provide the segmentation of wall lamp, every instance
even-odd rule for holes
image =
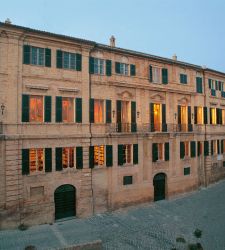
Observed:
[[[2,115],[3,115],[5,107],[5,106],[2,102],[1,107],[1,111]]]

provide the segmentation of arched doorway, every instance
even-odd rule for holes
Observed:
[[[64,185],[60,186],[56,189],[54,194],[55,208],[55,219],[59,219],[77,215],[76,214],[76,190],[74,186],[70,185]]]
[[[164,173],[160,173],[155,175],[153,180],[154,190],[154,201],[156,201],[165,199],[166,185],[166,175]]]

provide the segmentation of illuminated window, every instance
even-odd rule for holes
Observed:
[[[133,146],[129,144],[127,145],[123,145],[123,160],[124,164],[129,163],[131,163],[131,146]]]
[[[30,96],[29,103],[29,118],[30,122],[43,122],[43,97],[41,96]]]
[[[102,59],[94,58],[94,74],[99,74],[103,75],[104,73],[104,60]]]
[[[74,122],[74,99],[72,98],[67,98],[63,97],[62,100],[62,121],[65,122]]]
[[[153,108],[154,110],[154,127],[155,131],[160,131],[161,117],[161,105],[159,104],[154,104]]]
[[[222,109],[222,125],[225,125],[225,109]]]
[[[44,169],[44,156],[43,149],[30,149],[29,152],[29,161],[30,173],[38,172],[42,172]]]
[[[190,155],[190,143],[187,141],[184,142],[184,143],[185,157],[189,157]]]
[[[43,48],[31,47],[31,64],[36,65],[44,65],[44,50]]]
[[[152,70],[153,83],[161,83],[160,77],[161,77],[160,71],[161,73],[160,68],[153,67]]]
[[[74,69],[75,71],[76,67],[76,55],[75,53],[63,52],[62,53],[63,61],[62,59],[63,64],[64,65],[62,65],[64,69]]]
[[[211,108],[211,114],[212,124],[217,124],[216,110],[216,108]]]
[[[197,124],[203,124],[203,107],[197,107]]]
[[[211,153],[212,155],[216,155],[217,153],[217,140],[213,140],[212,142],[211,140]]]
[[[99,100],[95,99],[94,102],[94,122],[97,123],[103,123],[104,121],[103,117],[104,111],[104,102],[103,100]]]
[[[105,158],[104,155],[105,155],[104,152],[104,146],[102,145],[100,146],[94,146],[94,165],[100,165],[100,166],[104,165],[105,160],[103,159]]]
[[[74,149],[73,147],[69,147],[67,148],[63,148],[62,153],[62,162],[63,168],[73,168],[74,166]]]

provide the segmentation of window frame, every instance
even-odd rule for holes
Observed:
[[[75,110],[76,112],[75,107],[75,98],[73,97],[62,97],[62,123],[75,123]],[[68,100],[68,102],[71,98],[72,102],[72,112],[71,110],[72,114],[72,118],[73,117],[72,121],[68,121],[64,120],[64,114],[63,109],[64,111],[63,106],[63,101]]]
[[[76,168],[76,152],[75,147],[62,147],[62,165],[62,170],[68,169],[72,169]],[[67,150],[68,158],[67,167],[64,167],[64,163],[63,165],[64,159],[64,153],[63,155],[64,151],[63,153],[64,150]],[[70,163],[70,159],[71,155],[70,150],[73,149],[73,155],[72,153],[73,157],[73,165],[71,168]]]
[[[101,75],[105,75],[105,60],[100,58],[95,58],[94,56],[94,67],[93,65],[94,69],[94,74]]]
[[[29,95],[29,122],[34,123],[42,123],[44,122],[45,112],[45,100],[44,96],[40,95]],[[31,102],[32,98],[34,99],[38,98],[37,97],[42,99],[42,121],[32,120],[31,119]],[[36,114],[35,115],[36,117]]]
[[[75,70],[76,72],[76,66],[77,68],[76,61],[77,61],[76,56],[77,56],[76,53],[64,51],[62,51],[62,68],[64,69],[71,70]],[[68,67],[65,67],[65,55],[68,55]],[[72,61],[71,57],[74,56],[74,64],[72,68]]]
[[[105,145],[94,145],[94,167],[99,166],[97,167],[102,167],[106,166],[106,149]],[[101,164],[99,164],[100,160],[100,156],[101,152],[100,152],[103,148],[103,156],[104,154],[103,159],[103,163]],[[98,151],[97,149],[98,155],[98,160],[96,164],[95,157],[95,153],[96,153],[95,151],[97,147]]]
[[[30,65],[43,66],[45,66],[45,49],[40,47],[32,46],[30,46]],[[42,51],[43,49],[43,58],[42,60],[43,64],[39,64],[38,62],[40,59],[40,51]],[[36,59],[35,59],[37,63],[33,63],[33,58],[34,54],[33,53],[33,49],[37,50],[36,51]]]
[[[133,160],[132,162],[133,156],[133,144],[123,144],[123,165],[129,165],[133,164]],[[128,162],[128,158],[130,158],[130,162]],[[130,153],[130,156],[126,154]],[[125,146],[125,150],[124,152],[124,148]],[[129,147],[129,152],[128,150]],[[125,151],[125,156],[124,154]],[[125,158],[125,162],[124,160]]]
[[[45,148],[29,148],[29,174],[32,175],[43,173],[45,173]],[[42,150],[42,170],[38,170],[38,163],[37,165],[38,161],[38,150]],[[35,153],[35,167],[36,167],[35,171],[32,171],[31,168],[31,151],[34,151]]]
[[[94,99],[94,123],[97,124],[104,124],[105,122],[105,100],[101,99]],[[98,102],[98,105],[100,105],[101,103],[102,109],[102,115],[101,120],[103,121],[98,121],[100,120],[99,117],[100,119],[99,114],[99,108],[98,111],[98,119],[96,122],[96,117],[95,104],[96,106]],[[99,107],[101,106],[99,106],[97,106]]]

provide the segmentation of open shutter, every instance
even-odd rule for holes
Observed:
[[[192,126],[191,117],[191,106],[188,106],[188,131],[192,131],[193,130]]]
[[[121,124],[121,107],[122,109],[121,105],[122,107],[121,102],[120,100],[117,100],[116,105],[117,103],[117,120],[118,132],[121,132],[122,127]]]
[[[201,142],[199,140],[197,143],[197,155],[200,156],[200,152]]]
[[[224,152],[224,140],[221,140],[221,154],[225,153]]]
[[[76,98],[76,123],[82,123],[82,98]]]
[[[178,105],[178,124],[181,124],[181,105]]]
[[[119,144],[121,145],[118,145],[118,165],[121,166],[122,166],[124,162],[123,161],[123,145]]]
[[[56,122],[62,122],[62,98],[61,96],[57,96],[56,99]]]
[[[210,124],[212,124],[212,108],[210,108]]]
[[[208,156],[209,154],[209,142],[208,141],[204,141],[204,156]]]
[[[107,76],[111,76],[112,74],[112,61],[110,60],[106,60],[106,74]]]
[[[138,144],[133,144],[133,164],[138,164]]]
[[[192,158],[196,157],[196,142],[195,141],[191,141],[191,156]]]
[[[164,84],[168,84],[168,69],[164,68],[162,70],[162,83]]]
[[[136,74],[136,66],[132,64],[130,66],[130,74],[131,76],[135,76]]]
[[[89,57],[89,72],[90,74],[94,74],[94,58],[93,57]]]
[[[82,69],[82,55],[78,53],[76,55],[76,69],[77,71],[81,71]]]
[[[120,74],[120,63],[119,62],[115,62],[115,72],[118,74]]]
[[[90,114],[89,112],[89,117],[90,123],[94,123],[94,99],[90,99],[90,106],[89,104],[90,108],[89,106],[90,112],[89,110]]]
[[[51,96],[45,96],[45,116],[44,114],[45,118],[45,122],[51,122],[51,100],[52,100]]]
[[[152,71],[152,67],[153,66],[149,65],[149,81],[152,82],[153,82],[153,76]]]
[[[111,100],[106,100],[106,123],[111,123]]]
[[[162,104],[162,131],[165,132],[167,131],[166,116],[166,104]]]
[[[165,161],[169,161],[169,142],[166,142],[165,144],[164,157]]]
[[[27,45],[23,45],[23,64],[30,64],[30,56],[31,46]]]
[[[197,124],[197,106],[195,106],[194,109],[194,124]]]
[[[76,147],[76,168],[79,169],[83,169],[83,147]]]
[[[180,142],[180,159],[183,159],[185,155],[185,147],[184,142]]]
[[[45,148],[45,172],[51,172],[52,170],[52,148]]]
[[[154,132],[154,103],[150,103],[150,131],[153,132]]]
[[[217,140],[217,154],[220,154],[220,142],[221,141]]]
[[[22,149],[22,175],[26,175],[29,174],[29,149]]]
[[[51,49],[47,48],[45,50],[45,66],[47,67],[51,67]]]
[[[208,84],[210,90],[212,86],[212,80],[210,79],[208,79]]]
[[[62,149],[61,147],[57,147],[55,150],[55,155],[56,163],[55,161],[56,167],[56,171],[61,171],[62,169]]]
[[[62,68],[62,64],[63,58],[62,51],[61,50],[57,50],[56,55],[57,59],[56,57],[56,67],[58,68]]]
[[[112,145],[106,145],[106,166],[108,167],[112,167],[113,165],[113,149]]]
[[[22,95],[22,122],[29,122],[29,95],[24,95],[26,94]]]
[[[89,149],[89,168],[92,168],[90,169],[94,168],[94,146],[90,146]]]
[[[208,118],[207,111],[207,107],[204,107],[204,124],[208,124]]]
[[[155,162],[158,160],[158,144],[157,143],[153,143],[152,146],[152,161]]]
[[[220,124],[220,109],[218,108],[216,108],[216,120],[217,124]]]
[[[215,154],[214,153],[214,147],[213,140],[211,140],[211,155]]]
[[[136,102],[133,102],[132,100],[131,105],[131,132],[135,132],[137,131],[136,120]]]

